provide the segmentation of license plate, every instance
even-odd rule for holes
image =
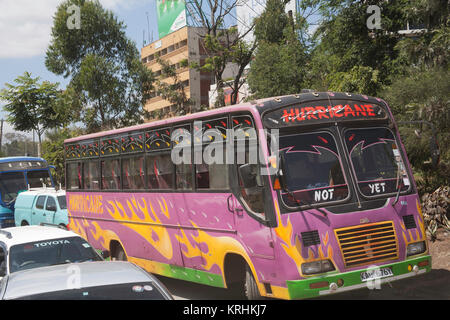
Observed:
[[[382,268],[370,270],[367,270],[363,272],[361,272],[360,277],[362,282],[365,282],[370,280],[384,278],[389,277],[394,275],[391,268],[387,267],[388,268]]]

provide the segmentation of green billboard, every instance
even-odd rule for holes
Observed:
[[[156,0],[157,9],[158,27],[159,38],[161,38],[168,34],[181,28],[186,26],[186,6],[184,0]]]

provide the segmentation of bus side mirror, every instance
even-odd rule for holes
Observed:
[[[244,188],[250,189],[248,188],[262,187],[263,185],[262,179],[261,176],[258,171],[259,170],[259,166],[255,164],[246,164],[239,166],[239,173],[243,183]]]

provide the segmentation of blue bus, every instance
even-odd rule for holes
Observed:
[[[5,157],[0,159],[0,228],[15,226],[14,213],[14,206],[16,198],[19,192],[30,188],[53,187],[55,186],[50,170],[53,166],[49,166],[44,159],[36,157]]]

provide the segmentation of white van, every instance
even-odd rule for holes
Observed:
[[[15,224],[17,226],[32,225],[38,225],[42,223],[46,223],[67,226],[69,222],[66,201],[66,194],[64,190],[56,190],[52,188],[41,188],[37,189],[33,189],[19,193],[16,200],[14,212]]]

